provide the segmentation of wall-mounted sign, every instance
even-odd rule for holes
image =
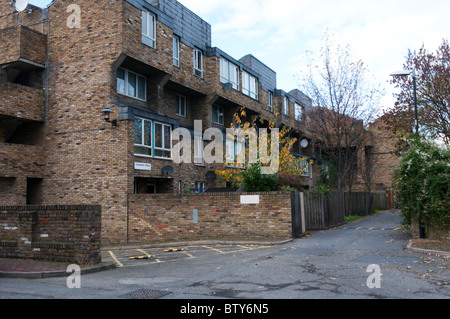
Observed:
[[[139,170],[151,171],[151,164],[149,163],[145,163],[135,162],[134,165],[134,169]]]
[[[259,195],[242,195],[241,194],[240,199],[241,204],[259,204]]]

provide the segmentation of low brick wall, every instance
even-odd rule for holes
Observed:
[[[128,224],[128,241],[133,242],[154,242],[168,239],[173,240],[212,239],[220,238],[229,240],[240,239],[292,238],[291,192],[261,192],[259,193],[213,193],[176,195],[172,194],[138,195],[129,195],[128,200],[129,219]],[[260,203],[256,204],[244,202],[252,202],[257,199]]]
[[[84,205],[72,206],[61,205],[53,206],[30,205],[28,206],[0,206],[0,257],[13,258],[25,258],[81,264],[96,264],[101,262],[100,248],[101,230],[101,207]]]

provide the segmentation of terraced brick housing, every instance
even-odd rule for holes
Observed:
[[[172,132],[178,128],[185,128],[192,134],[191,145],[208,143],[194,136],[194,120],[202,120],[202,131],[215,127],[223,132],[233,121],[233,114],[244,106],[248,116],[258,115],[267,122],[274,117],[274,108],[279,105],[278,125],[289,125],[292,129],[291,136],[311,142],[307,144],[296,143],[293,152],[298,157],[307,157],[308,170],[304,177],[305,188],[313,187],[319,168],[310,160],[317,156],[310,134],[300,129],[299,122],[304,121],[303,112],[311,106],[311,100],[297,89],[285,91],[277,87],[277,74],[251,54],[238,58],[232,57],[223,50],[211,45],[211,25],[175,0],[55,0],[45,9],[29,5],[25,11],[15,12],[11,1],[1,1],[0,6],[0,200],[2,205],[49,204],[79,205],[94,204],[102,206],[102,239],[104,243],[127,241],[128,207],[128,194],[202,192],[207,189],[226,187],[213,172],[224,165],[204,162],[201,152],[192,153],[192,163],[175,164],[172,148]]]

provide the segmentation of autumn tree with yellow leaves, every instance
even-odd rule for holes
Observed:
[[[236,155],[232,163],[225,161],[224,168],[216,171],[216,174],[221,177],[221,182],[227,182],[233,187],[241,187],[248,191],[273,191],[281,189],[300,189],[302,184],[301,176],[306,168],[302,162],[306,158],[298,158],[291,154],[291,150],[297,139],[289,137],[290,128],[286,126],[277,127],[278,106],[276,105],[274,109],[274,115],[267,121],[255,115],[249,117],[244,106],[234,116],[234,122],[230,125],[233,130],[241,129],[245,134],[244,146],[240,148],[240,153]],[[263,174],[263,169],[269,165],[277,169],[269,174]],[[256,142],[259,150],[256,154],[251,154],[252,150],[251,144]],[[257,133],[260,128],[266,129],[267,135]],[[273,146],[272,141],[277,139],[277,149],[272,149]],[[234,136],[227,136],[228,139],[234,142],[237,138]],[[274,152],[278,152],[277,156],[272,156]],[[262,146],[267,144],[267,150]],[[225,157],[230,156],[227,153]]]

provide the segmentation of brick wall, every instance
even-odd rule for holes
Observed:
[[[0,206],[0,257],[41,259],[45,260],[83,264],[95,264],[101,262],[100,247],[101,225],[101,206],[70,206],[58,205],[56,206]]]
[[[213,193],[178,195],[168,194],[146,195],[129,195],[128,200],[129,213],[128,236],[130,242],[153,242],[167,239],[176,240],[211,239],[251,239],[290,238],[292,235],[291,192],[261,192],[259,193]],[[245,196],[252,195],[259,195],[259,204],[241,204],[241,195]],[[198,224],[194,219],[194,210],[198,210]]]

